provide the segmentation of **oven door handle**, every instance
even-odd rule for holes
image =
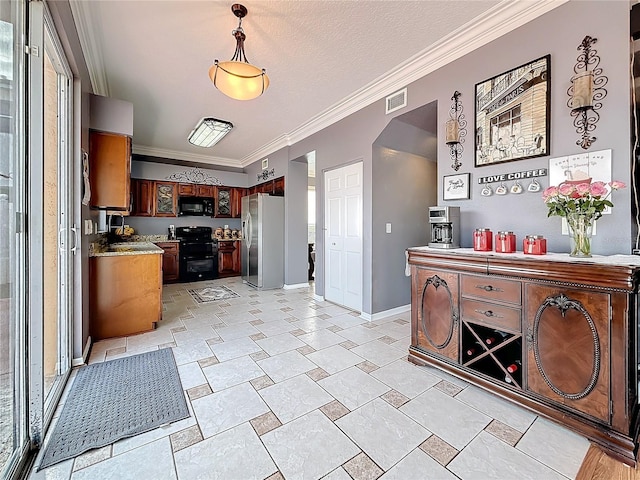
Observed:
[[[198,260],[211,259],[215,258],[215,254],[197,255],[188,255],[184,254],[186,255],[181,255],[181,259],[188,260]]]

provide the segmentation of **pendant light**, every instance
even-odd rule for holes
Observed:
[[[256,98],[266,91],[269,85],[269,80],[266,71],[249,63],[244,52],[244,41],[246,37],[242,28],[242,20],[247,14],[247,8],[240,4],[233,4],[231,9],[235,16],[239,18],[239,25],[232,33],[237,43],[234,55],[229,61],[219,62],[217,58],[209,70],[209,76],[215,87],[231,98],[239,100],[250,100]]]

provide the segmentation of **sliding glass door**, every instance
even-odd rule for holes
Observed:
[[[11,476],[24,457],[27,447],[26,369],[25,300],[24,278],[25,262],[24,210],[25,204],[24,133],[24,82],[23,41],[25,4],[21,1],[1,1],[0,6],[0,471],[3,477]]]
[[[29,155],[29,276],[37,281],[29,281],[30,366],[29,391],[31,441],[38,445],[55,409],[71,367],[71,338],[73,287],[73,257],[78,239],[73,223],[72,88],[72,75],[45,3],[30,2],[30,46],[43,45],[37,55],[32,51],[29,57],[29,77],[31,87],[29,91],[30,132]]]

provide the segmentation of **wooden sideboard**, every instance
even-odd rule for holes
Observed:
[[[408,250],[408,261],[411,267],[412,299],[411,345],[409,349],[409,360],[418,364],[430,364],[543,415],[587,437],[612,456],[630,465],[635,465],[638,448],[638,282],[640,275],[640,256],[617,256],[575,260],[565,254],[538,255],[481,253],[468,249],[449,251],[418,247]]]

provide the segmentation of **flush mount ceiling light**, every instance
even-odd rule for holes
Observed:
[[[249,63],[244,52],[244,42],[246,37],[242,28],[242,20],[247,14],[247,8],[240,4],[233,4],[231,9],[235,16],[239,18],[239,25],[232,33],[237,43],[234,55],[230,61],[220,62],[216,59],[209,70],[209,76],[215,87],[231,98],[239,100],[249,100],[260,96],[269,87],[269,80],[266,71]]]
[[[229,122],[209,117],[204,117],[200,121],[189,135],[188,139],[191,144],[203,147],[211,147],[220,141],[233,128],[233,124]]]

